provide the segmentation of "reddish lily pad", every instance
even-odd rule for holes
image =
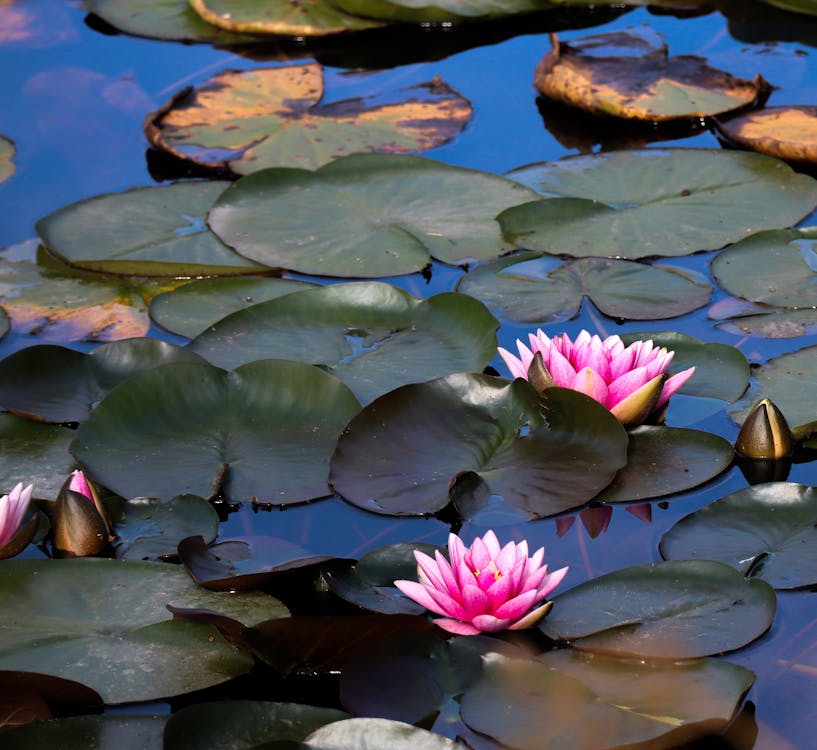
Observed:
[[[97,710],[102,707],[102,700],[98,693],[84,685],[72,680],[30,672],[12,671],[1,671],[0,676],[0,732],[4,733],[4,744],[9,736],[5,733],[14,728],[31,723],[50,719],[55,713]],[[20,747],[12,742],[9,747]]]
[[[15,166],[12,160],[15,154],[14,142],[0,135],[0,184],[8,179],[15,171]]]
[[[547,53],[536,69],[534,84],[543,95],[599,115],[654,122],[710,117],[748,106],[767,96],[772,88],[759,74],[754,81],[741,79],[707,65],[703,58],[689,55],[670,57],[665,43],[651,35],[619,31],[599,34],[565,44],[552,35],[553,50]]]
[[[727,121],[717,123],[718,131],[733,144],[799,164],[808,164],[817,165],[817,106],[780,106],[766,108],[738,116]]]
[[[375,100],[358,99],[321,105],[324,92],[322,66],[315,64],[223,72],[197,90],[185,89],[145,120],[146,134],[153,145],[195,164],[244,175],[269,167],[296,167],[314,169],[342,156],[361,151],[415,152],[427,150],[450,140],[459,133],[472,116],[471,104],[439,79],[402,92],[407,99],[399,103],[379,103]]]

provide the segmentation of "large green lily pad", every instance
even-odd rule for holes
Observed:
[[[661,539],[660,550],[664,559],[702,559],[717,560],[738,569],[745,576],[762,579],[778,589],[788,589],[814,585],[817,581],[817,493],[813,487],[783,482],[776,482],[750,487],[728,495],[678,521]]]
[[[549,9],[554,6],[548,3],[538,3],[534,0],[332,0],[333,4],[352,14],[383,20],[416,23],[443,23],[522,14]]]
[[[56,345],[36,345],[17,351],[0,361],[0,404],[8,410],[25,417],[55,423],[82,422],[92,410],[108,391],[127,378],[162,364],[174,362],[204,362],[201,358],[190,350],[154,339],[135,338],[103,345],[87,354]]]
[[[454,375],[427,383],[404,386],[376,400],[351,421],[340,438],[332,460],[330,483],[346,500],[366,510],[391,515],[415,515],[435,512],[445,507],[463,482],[474,486],[467,494],[485,492],[497,502],[503,501],[531,518],[551,515],[583,504],[608,484],[625,461],[627,435],[616,419],[598,403],[578,392],[559,388],[548,389],[543,408],[532,388],[522,379],[509,382],[484,375]]]
[[[753,673],[739,666],[712,659],[675,663],[629,660],[583,654],[574,650],[550,651],[535,660],[491,654],[486,655],[482,678],[463,695],[460,713],[467,726],[508,746],[522,750],[541,750],[544,736],[548,746],[605,749],[648,746],[655,749],[674,748],[725,729],[754,679]]]
[[[614,318],[648,320],[675,317],[695,310],[708,302],[713,288],[676,269],[616,259],[584,258],[560,264],[553,256],[534,256],[523,254],[480,266],[463,276],[458,285],[458,290],[482,300],[490,307],[512,321],[528,323],[544,323],[570,319],[578,315],[583,301],[586,297],[603,313]]]
[[[261,360],[228,372],[207,364],[168,364],[136,375],[109,393],[79,429],[70,449],[94,479],[123,497],[141,496],[168,499],[181,493],[211,497],[220,488],[231,501],[255,499],[280,505],[318,498],[330,494],[326,482],[330,454],[344,425],[358,410],[359,404],[346,386],[330,375],[310,365],[279,360]]]
[[[596,499],[605,502],[623,502],[660,497],[687,490],[699,485],[718,475],[729,467],[734,457],[734,449],[728,441],[718,435],[697,430],[673,428],[658,426],[641,426],[630,431],[627,463],[618,473],[613,483],[603,490]]]
[[[766,582],[756,579],[748,581],[733,568],[718,562],[698,560],[685,560],[634,566],[595,578],[553,598],[553,610],[538,627],[547,635],[585,650],[615,654],[662,658],[693,658],[734,650],[756,639],[768,629],[775,615],[776,599],[773,589]]]
[[[162,739],[167,716],[126,713],[122,714],[86,715],[40,721],[26,725],[4,735],[4,741],[17,750],[41,750],[45,748],[93,748],[97,750],[159,750],[162,746]]]
[[[672,148],[625,151],[570,157],[557,162],[536,164],[511,171],[508,176],[541,192],[549,198],[509,209],[497,217],[507,239],[530,249],[574,256],[604,256],[634,259],[653,255],[676,256],[716,249],[761,230],[791,226],[812,211],[817,203],[817,180],[794,172],[788,165],[773,158],[753,153],[721,150]]]
[[[456,372],[479,371],[495,356],[497,322],[480,302],[468,296],[454,293],[442,293],[425,300],[415,298],[398,288],[380,282],[358,282],[316,288],[257,304],[217,322],[190,343],[189,348],[218,366],[231,367],[265,357],[286,358],[324,366],[347,385],[365,403],[401,385],[426,380]]]
[[[221,181],[179,183],[163,186],[138,188],[119,193],[106,194],[74,203],[57,210],[36,222],[37,232],[51,251],[67,263],[87,270],[150,276],[233,275],[256,273],[260,270],[258,264],[237,255],[227,247],[206,227],[203,218],[215,200],[230,183]]]
[[[287,616],[287,609],[277,600],[265,594],[221,595],[203,590],[194,584],[180,567],[161,564],[91,559],[67,560],[5,560],[0,568],[0,586],[5,604],[0,613],[0,668],[34,671],[78,680],[97,691],[107,703],[146,701],[208,687],[249,671],[253,660],[226,643],[208,626],[193,622],[172,620],[166,605],[209,609],[227,614],[251,625],[270,618]]]
[[[678,372],[695,365],[696,370],[692,376],[682,387],[679,392],[687,395],[714,398],[732,402],[739,398],[745,391],[749,381],[749,366],[744,354],[735,347],[724,344],[703,342],[696,338],[677,331],[644,331],[621,334],[622,340],[627,344],[637,340],[651,339],[654,344],[676,352],[669,371]]]
[[[15,171],[15,166],[12,160],[15,154],[14,143],[10,140],[0,135],[0,184],[13,175]]]
[[[197,90],[185,89],[145,120],[145,133],[154,146],[202,166],[245,175],[269,167],[291,167],[314,169],[342,156],[363,151],[409,152],[426,150],[451,140],[465,127],[473,114],[470,103],[441,80],[404,90],[405,101],[380,103],[373,97],[320,105],[324,92],[322,66],[314,64],[222,72]]]
[[[341,158],[313,172],[290,169],[266,169],[243,178],[221,196],[209,214],[209,222],[215,233],[241,254],[261,264],[318,275],[375,277],[408,273],[422,269],[433,258],[450,264],[495,258],[514,247],[502,240],[494,217],[504,209],[536,198],[536,193],[502,177],[451,166],[416,156],[393,154],[360,154]]]
[[[170,332],[190,338],[196,337],[222,318],[253,305],[297,291],[305,290],[313,286],[305,282],[276,278],[237,277],[233,278],[212,278],[191,282],[169,292],[158,295],[151,300],[150,315],[155,322]]]

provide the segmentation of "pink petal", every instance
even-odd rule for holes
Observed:
[[[443,579],[438,569],[437,563],[424,553],[418,550],[414,550],[414,556],[418,566],[419,577],[422,583],[424,578],[432,586],[439,589],[445,588]]]
[[[513,580],[508,576],[501,576],[485,591],[490,601],[489,610],[495,612],[502,604],[510,599],[515,592],[513,590]]]
[[[494,558],[497,567],[503,574],[513,568],[519,556],[517,545],[513,542],[508,542]],[[526,552],[522,557],[527,558]]]
[[[677,374],[672,376],[665,381],[662,391],[655,408],[659,408],[664,404],[682,387],[695,371],[695,367],[691,367]]]
[[[462,616],[457,615],[457,619],[467,620],[473,620],[474,616],[488,612],[491,608],[491,601],[487,594],[482,589],[477,586],[471,585],[465,585],[462,592],[464,612]]]
[[[498,352],[504,361],[510,372],[513,378],[521,378],[526,379],[529,366],[533,356],[531,353],[530,359],[526,365],[523,358],[518,358],[502,347],[498,347]],[[520,342],[520,351],[523,345]]]
[[[457,581],[455,576],[452,571],[450,565],[440,551],[435,551],[435,557],[440,575],[443,580],[444,586],[448,593],[455,599],[459,599],[460,591],[461,587]]]
[[[426,586],[425,588],[427,593],[431,598],[442,610],[439,614],[443,614],[456,618],[454,619],[468,620],[464,594],[463,597],[463,604],[452,597],[445,591]],[[475,586],[470,588],[476,588]]]
[[[449,534],[448,543],[449,558],[453,574],[457,580],[460,588],[467,579],[462,578],[462,565],[466,555],[466,549],[461,539],[456,534]]]
[[[552,340],[539,328],[535,334],[529,334],[529,342],[533,353],[540,352],[547,363],[550,351],[554,344]]]
[[[93,500],[93,495],[90,486],[84,474],[81,470],[75,470],[72,473],[68,488],[71,491],[81,494],[87,498]]]
[[[470,548],[470,564],[473,569],[481,571],[488,566],[492,559],[492,557],[485,543],[481,537],[476,537]]]
[[[557,588],[564,578],[568,571],[569,566],[566,566],[549,574],[539,587],[539,594],[547,597],[551,592]]]
[[[510,623],[510,620],[505,618],[498,618],[490,614],[476,615],[472,621],[473,625],[481,632],[496,632],[507,628]]]
[[[447,631],[457,635],[462,635],[466,636],[477,635],[481,632],[478,628],[468,623],[446,618],[433,620],[432,622]]]
[[[636,357],[636,350],[631,346],[612,357],[610,363],[611,381],[616,379],[633,369]]]
[[[576,371],[567,359],[554,347],[550,353],[550,359],[545,361],[548,370],[558,386],[571,388],[576,375]]]
[[[606,407],[609,396],[608,395],[608,388],[603,378],[593,370],[589,368],[584,368],[576,374],[573,384],[569,387],[586,394]]]
[[[395,585],[400,591],[408,597],[427,609],[437,614],[446,615],[451,614],[442,607],[429,596],[428,589],[421,584],[413,581],[403,580],[395,580]]]
[[[522,616],[536,603],[537,590],[528,590],[509,600],[493,612],[497,617],[515,620]]]
[[[490,556],[490,559],[496,561],[501,551],[501,546],[493,530],[489,530],[482,538]]]
[[[639,367],[620,376],[609,385],[609,401],[608,408],[613,408],[652,379],[647,377],[647,367]]]
[[[595,337],[594,345],[583,346],[577,353],[577,356],[574,364],[577,371],[585,367],[588,367],[597,373],[607,383],[610,379],[610,369],[609,358],[607,354],[603,349],[600,341]]]

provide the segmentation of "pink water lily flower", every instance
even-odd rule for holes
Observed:
[[[14,536],[20,526],[29,504],[34,486],[30,484],[24,489],[22,483],[18,483],[9,494],[0,497],[0,548],[4,547]]]
[[[514,377],[529,380],[533,384],[554,385],[580,391],[593,398],[611,411],[625,427],[631,427],[642,423],[661,408],[675,394],[694,372],[694,366],[667,378],[667,372],[675,353],[662,347],[656,347],[651,340],[639,340],[626,347],[618,335],[613,335],[603,339],[583,329],[573,342],[567,334],[550,338],[539,329],[535,334],[529,334],[530,348],[517,339],[519,358],[502,348],[497,349]],[[541,353],[541,360],[535,357],[537,353]]]
[[[494,531],[489,531],[482,537],[477,537],[469,549],[455,533],[449,536],[448,548],[450,561],[438,550],[434,559],[419,551],[414,551],[420,582],[399,580],[394,583],[404,594],[431,611],[445,616],[433,622],[448,631],[460,635],[475,635],[481,632],[494,632],[506,629],[516,630],[531,627],[550,610],[551,602],[537,607],[561,582],[567,571],[566,567],[549,574],[543,562],[545,548],[540,548],[529,558],[526,540],[517,544],[510,542],[501,548]]]

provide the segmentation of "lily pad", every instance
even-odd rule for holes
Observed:
[[[296,4],[283,0],[238,0],[189,0],[191,8],[206,22],[222,29],[239,34],[249,34],[308,37],[319,36],[376,28],[383,25],[377,21],[345,13],[334,4],[321,0]]]
[[[265,357],[278,357],[322,365],[346,384],[365,403],[403,384],[422,381],[456,372],[481,370],[495,355],[497,322],[480,302],[468,296],[454,293],[442,293],[425,300],[415,298],[398,288],[380,282],[358,282],[316,288],[255,305],[219,321],[190,343],[189,348],[218,366],[231,367]]]
[[[24,419],[8,413],[0,413],[0,494],[5,494],[19,482],[34,484],[34,497],[51,500],[55,499],[65,479],[76,465],[68,450],[75,431],[58,425],[49,425]]]
[[[416,515],[433,513],[445,507],[461,482],[475,485],[474,493],[485,487],[487,493],[534,518],[551,515],[584,504],[612,480],[614,473],[626,463],[626,433],[616,419],[597,402],[573,390],[550,388],[543,406],[528,383],[520,378],[511,383],[497,378],[474,374],[450,376],[421,384],[403,386],[376,400],[355,417],[343,432],[332,460],[330,483],[348,501],[368,511],[391,515]]]
[[[306,750],[366,750],[370,748],[389,748],[389,750],[464,750],[462,745],[442,736],[402,722],[373,718],[353,718],[326,725],[315,731],[305,739]]]
[[[14,143],[10,140],[0,135],[0,183],[2,183],[14,174],[15,170],[15,166],[12,160],[15,154],[15,150]]]
[[[720,474],[730,466],[734,456],[734,449],[728,441],[717,435],[699,430],[671,428],[660,426],[641,426],[630,431],[627,464],[619,471],[611,485],[604,489],[596,499],[605,502],[623,502],[660,497],[687,490],[699,485]]]
[[[154,339],[141,338],[115,342],[101,346],[87,354],[56,345],[37,345],[18,350],[0,361],[0,404],[10,411],[27,418],[57,423],[83,422],[99,401],[116,385],[134,375],[160,365],[174,362],[203,363],[202,359],[190,350]]]
[[[155,498],[135,498],[120,502],[107,501],[105,505],[115,528],[117,536],[115,546],[117,558],[131,560],[154,559],[176,555],[179,542],[194,534],[210,543],[217,536],[219,527],[218,515],[209,502],[203,498],[192,495],[179,495],[164,503]]]
[[[504,209],[537,197],[535,192],[496,175],[451,166],[416,156],[393,154],[360,154],[341,158],[313,172],[289,169],[270,169],[242,178],[215,203],[208,220],[215,233],[241,254],[262,264],[318,275],[375,277],[410,273],[422,269],[432,258],[453,264],[494,258],[514,248],[502,240],[494,217]]]
[[[641,332],[621,334],[622,340],[627,344],[637,340],[651,339],[654,344],[675,352],[670,371],[676,372],[695,366],[695,373],[681,388],[679,392],[687,395],[715,398],[731,402],[739,398],[745,391],[749,381],[749,365],[743,353],[733,346],[717,343],[706,343],[686,334],[674,331],[645,331]]]
[[[513,170],[508,176],[541,192],[549,198],[508,209],[497,217],[508,240],[533,250],[576,256],[604,256],[634,259],[649,256],[677,256],[719,248],[759,231],[794,225],[817,206],[817,180],[796,173],[785,163],[760,154],[735,151],[673,148],[626,151],[569,157],[558,162],[537,164]]]
[[[814,0],[761,0],[763,2],[786,11],[810,15],[817,15],[817,2]]]
[[[145,120],[145,133],[154,146],[202,166],[244,175],[269,167],[292,167],[314,169],[342,156],[361,151],[415,152],[429,149],[451,140],[465,127],[473,114],[470,103],[439,79],[399,92],[404,101],[379,103],[374,96],[320,105],[324,92],[322,65],[314,64],[222,72],[197,90],[186,88]]]
[[[41,219],[35,225],[38,233],[50,250],[67,263],[87,270],[149,276],[238,275],[256,273],[261,269],[257,264],[237,255],[220,241],[205,225],[204,216],[217,198],[230,183],[221,181],[193,182],[141,188],[98,196],[62,207]]]
[[[279,360],[261,360],[229,372],[205,364],[168,364],[136,375],[109,393],[78,430],[71,449],[95,480],[124,497],[153,497],[167,499],[183,493],[210,497],[220,489],[232,501],[255,499],[280,505],[318,498],[330,494],[326,482],[330,453],[343,426],[359,409],[357,401],[343,383],[313,366]]]
[[[718,131],[733,144],[799,164],[817,164],[817,106],[774,106],[744,114],[724,122],[717,122]],[[815,3],[815,15],[817,15],[817,3]]]
[[[708,303],[712,288],[675,269],[616,259],[584,258],[560,264],[551,256],[533,257],[527,255],[515,256],[477,267],[462,277],[458,285],[458,291],[475,296],[513,322],[540,323],[568,320],[577,316],[586,297],[603,313],[614,318],[648,320],[674,317],[690,312]]]
[[[89,748],[96,750],[151,750],[162,747],[162,739],[167,716],[128,714],[114,714],[75,716],[33,723],[4,734],[4,742],[17,750],[41,750],[46,747]]]
[[[718,562],[685,560],[633,566],[604,575],[579,585],[555,597],[552,612],[538,626],[548,637],[569,643],[584,650],[613,654],[671,659],[694,658],[735,650],[758,638],[769,628],[776,612],[776,598],[772,587],[760,579],[747,580],[733,568]]]
[[[0,568],[0,586],[5,604],[0,613],[0,669],[26,670],[76,679],[97,691],[107,703],[143,701],[184,693],[214,685],[248,671],[253,661],[221,639],[210,626],[172,619],[165,605],[209,608],[251,624],[273,617],[287,617],[287,611],[277,599],[264,594],[220,595],[200,589],[178,566],[88,558],[69,560],[5,560]]]
[[[758,337],[775,339],[798,338],[817,334],[817,309],[791,310],[768,308],[769,311],[751,315],[739,315],[721,320],[716,326],[721,329],[737,335],[748,335]]]
[[[532,0],[333,0],[333,4],[347,12],[369,18],[392,21],[428,24],[482,19],[536,12],[551,7]]]
[[[301,741],[318,728],[332,722],[346,719],[350,716],[341,710],[288,703],[242,700],[200,703],[184,707],[168,719],[164,737],[164,746],[177,750],[252,750],[265,743],[276,741]]]
[[[0,307],[0,339],[7,334],[10,328],[10,321],[5,311]]]
[[[776,482],[750,487],[731,494],[681,519],[661,539],[660,550],[664,559],[706,559],[720,561],[737,569],[745,576],[762,579],[778,589],[789,589],[815,585],[817,580],[817,492],[814,488],[792,483]]]
[[[736,665],[711,659],[679,663],[649,662],[583,654],[574,650],[549,651],[534,661],[491,654],[485,657],[483,676],[462,698],[461,715],[467,726],[508,746],[522,750],[540,750],[544,736],[551,747],[593,748],[597,750],[627,747],[674,748],[724,730],[754,680],[753,672]]]
[[[552,36],[553,49],[547,53],[536,69],[534,83],[538,91],[545,96],[598,115],[641,121],[659,122],[710,117],[749,106],[768,96],[771,86],[759,75],[752,81],[735,77],[728,73],[708,66],[704,58],[691,55],[669,57],[667,45],[656,34],[618,31],[598,34],[564,43]]]
[[[222,318],[252,305],[298,291],[306,290],[313,285],[304,282],[275,278],[238,277],[234,278],[211,278],[188,283],[170,292],[158,295],[151,300],[150,316],[159,325],[170,332],[190,338],[196,337]]]

